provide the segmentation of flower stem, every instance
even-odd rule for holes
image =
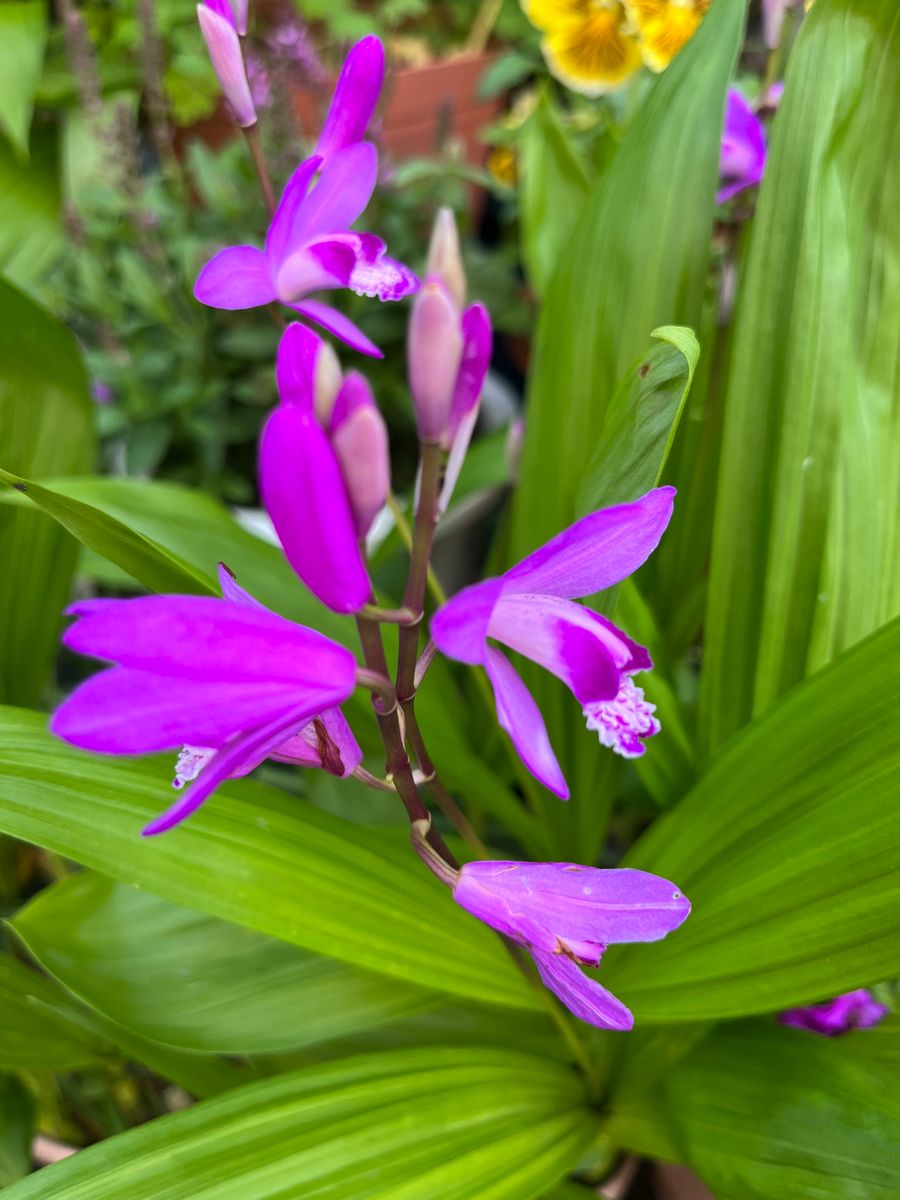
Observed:
[[[395,520],[398,532],[408,551],[412,551],[413,534],[406,516],[396,497],[391,492],[388,496],[387,504]],[[427,580],[428,588],[437,604],[444,604],[447,600],[447,594],[430,564],[427,573]]]
[[[421,620],[421,615],[406,607],[395,609],[386,608],[373,604],[367,604],[361,611],[361,616],[382,623],[416,626]]]
[[[402,606],[421,617],[423,611],[429,566],[437,517],[437,496],[440,483],[442,452],[440,443],[426,443],[422,445],[420,495],[415,517],[410,555],[410,567]],[[419,631],[418,624],[400,628],[397,676],[397,690],[401,703],[411,702],[415,694],[415,669],[418,656]]]
[[[261,144],[258,123],[248,127],[244,127],[243,131],[259,182],[265,203],[270,215],[274,215],[276,208],[276,199]]]

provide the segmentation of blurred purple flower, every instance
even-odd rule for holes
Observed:
[[[59,737],[85,749],[106,754],[139,755],[183,748],[175,783],[197,780],[174,805],[145,828],[145,835],[170,830],[197,809],[224,779],[246,774],[269,756],[322,767],[336,774],[349,774],[359,762],[359,747],[335,706],[352,694],[357,668],[352,653],[317,632],[285,619],[258,604],[222,572],[224,598],[175,595],[77,602],[66,611],[77,618],[62,637],[71,650],[116,664],[79,685],[54,714],[50,728]]]
[[[530,950],[544,982],[577,1017],[599,1027],[626,1031],[633,1026],[633,1016],[624,1004],[579,969],[579,963],[597,967],[608,944],[658,941],[683,923],[690,912],[690,903],[670,881],[635,869],[603,870],[571,863],[540,863],[476,861],[463,865],[453,891],[455,901],[474,916]]]
[[[92,381],[90,388],[91,396],[96,404],[103,406],[107,405],[113,402],[114,398],[114,393],[111,387],[105,382],[98,379]]]
[[[386,256],[384,243],[373,234],[352,232],[350,228],[366,208],[376,183],[378,164],[376,147],[360,140],[376,100],[380,79],[372,69],[372,43],[383,53],[377,39],[366,38],[350,52],[320,139],[320,153],[304,161],[289,179],[267,232],[264,251],[249,245],[229,247],[219,252],[203,267],[193,291],[200,303],[234,311],[280,301],[364,354],[381,358],[381,352],[349,319],[329,305],[307,298],[312,292],[342,288],[383,300],[397,300],[417,290],[418,280],[406,266]]]
[[[288,18],[280,23],[267,37],[267,47],[278,60],[301,68],[305,77],[305,82],[314,88],[323,88],[328,80],[328,75],[318,56],[307,26],[298,19],[295,14],[291,14]]]
[[[857,989],[820,1004],[792,1009],[778,1014],[780,1023],[831,1037],[842,1035],[854,1029],[869,1028],[879,1023],[889,1011],[887,1006],[876,1001],[868,989]]]
[[[336,384],[321,367],[329,349],[313,331],[294,323],[284,333],[278,351],[277,372],[280,403],[267,420],[261,437],[259,478],[262,497],[291,566],[313,593],[327,606],[336,612],[353,613],[370,600],[372,589],[359,544],[388,496],[389,472],[387,432],[364,378],[352,372]],[[328,376],[323,397],[322,374]]]
[[[439,609],[431,622],[431,633],[439,650],[458,661],[485,666],[494,690],[499,722],[510,735],[527,769],[563,800],[570,794],[536,703],[512,664],[488,639],[498,641],[549,670],[567,685],[581,704],[588,728],[597,731],[602,743],[625,757],[641,756],[645,748],[642,740],[659,732],[659,724],[631,676],[653,666],[649,654],[604,617],[573,601],[615,585],[638,569],[656,547],[671,517],[675,489],[663,486],[633,502],[597,511],[576,522],[505,574],[468,587]]]
[[[730,181],[716,196],[717,203],[721,204],[745,189],[759,183],[763,176],[766,159],[766,145],[762,124],[743,96],[736,90],[730,88],[727,98],[725,124],[721,142],[720,159],[720,174],[723,179]]]
[[[264,62],[256,55],[251,52],[247,57],[247,76],[253,103],[257,109],[267,109],[272,104],[272,90],[270,77]]]

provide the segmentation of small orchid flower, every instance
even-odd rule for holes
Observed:
[[[544,863],[477,861],[464,864],[453,887],[454,899],[468,912],[529,950],[547,987],[580,1019],[605,1029],[627,1030],[633,1027],[633,1016],[624,1004],[578,968],[582,965],[597,966],[608,944],[658,941],[683,923],[690,912],[690,903],[672,883],[646,872],[632,869],[603,870],[571,863]]]
[[[889,1011],[887,1006],[876,1001],[868,989],[857,989],[820,1004],[788,1010],[779,1015],[779,1023],[831,1037],[842,1035],[856,1029],[863,1029],[877,1025]]]
[[[555,794],[568,799],[568,788],[535,701],[511,663],[490,641],[500,642],[550,670],[568,686],[582,706],[588,727],[598,732],[601,742],[626,758],[644,754],[643,739],[658,733],[660,725],[631,676],[653,666],[649,654],[601,615],[572,601],[615,585],[638,569],[655,549],[671,517],[675,489],[663,486],[630,503],[600,510],[579,520],[503,575],[466,588],[436,612],[430,627],[437,648],[452,659],[485,667],[494,690],[500,724],[509,733],[526,768]]]
[[[385,301],[398,300],[416,291],[419,281],[406,266],[386,256],[384,241],[372,234],[350,231],[368,204],[376,184],[378,165],[377,149],[370,143],[354,140],[364,114],[367,122],[373,102],[369,91],[354,88],[358,65],[355,61],[348,82],[343,73],[323,133],[325,151],[303,161],[288,181],[267,232],[264,250],[247,245],[224,248],[203,267],[195,285],[194,296],[208,306],[230,310],[251,308],[280,301],[363,354],[381,358],[381,352],[350,320],[333,307],[309,297],[314,292],[344,288]],[[370,49],[361,57],[371,59]]]
[[[92,600],[74,603],[66,612],[78,619],[64,632],[63,641],[71,650],[116,664],[90,678],[71,694],[52,717],[51,728],[56,735],[87,750],[108,754],[139,755],[183,748],[178,770],[182,781],[195,780],[179,801],[144,829],[146,835],[168,831],[196,810],[224,779],[246,774],[270,755],[346,773],[358,764],[358,747],[335,708],[353,692],[357,668],[351,653],[322,635],[267,610],[239,589],[241,600],[226,583],[227,598],[170,595],[121,600]],[[321,742],[316,754],[307,751],[312,736]]]
[[[334,612],[354,613],[370,600],[372,589],[359,545],[385,502],[389,488],[388,434],[365,379],[352,372],[339,381],[332,377],[333,364],[327,347],[315,333],[294,323],[284,333],[278,350],[277,373],[280,403],[265,423],[260,446],[260,490],[290,565],[313,593]]]
[[[382,89],[385,69],[384,47],[376,35],[367,35],[352,47],[345,61],[314,153],[324,161],[344,149],[363,140]]]
[[[716,200],[720,205],[747,188],[758,184],[763,177],[766,159],[766,146],[762,123],[739,91],[730,88],[727,97],[725,124],[721,142],[720,159],[720,176],[730,182],[717,193]]]
[[[239,36],[246,32],[246,4],[238,5],[237,19],[228,0],[204,0],[198,6],[198,19],[220,87],[238,125],[245,128],[255,125],[257,117],[247,77]]]

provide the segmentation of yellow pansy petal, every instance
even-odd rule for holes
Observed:
[[[626,5],[633,22],[640,27],[643,22],[663,16],[669,6],[669,0],[626,0]]]
[[[544,41],[543,50],[551,70],[568,86],[587,95],[598,95],[622,85],[641,65],[641,49],[637,40],[623,31],[623,11],[619,4],[614,7],[595,9],[587,19],[579,25],[554,31]]]
[[[692,37],[699,25],[703,14],[699,5],[690,7],[673,4],[668,4],[664,15],[639,22],[644,61],[653,70],[659,72],[666,68],[675,56]]]
[[[537,28],[545,32],[552,32],[566,26],[583,21],[591,8],[591,0],[521,0],[521,6],[528,20]]]

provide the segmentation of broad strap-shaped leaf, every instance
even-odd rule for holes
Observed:
[[[0,281],[0,465],[25,473],[76,473],[91,468],[93,455],[92,414],[85,369],[75,340],[66,328],[48,312],[4,280]],[[0,700],[7,703],[36,704],[46,683],[55,657],[61,610],[68,599],[77,549],[67,536],[34,512],[0,509],[0,559],[6,566],[6,580],[0,592]]]
[[[425,1048],[350,1059],[266,1080],[107,1140],[8,1189],[9,1200],[131,1200],[139,1191],[158,1200],[277,1200],[314,1194],[319,1200],[414,1200],[439,1195],[444,1200],[530,1200],[574,1167],[594,1135],[596,1118],[587,1110],[577,1077],[565,1068],[518,1052],[461,1046]]]
[[[733,1017],[805,1004],[897,975],[900,940],[900,808],[895,802],[900,756],[900,717],[892,700],[900,688],[900,618],[794,689],[778,706],[731,741],[692,792],[642,838],[626,862],[676,880],[694,905],[692,915],[682,928],[657,946],[610,950],[604,961],[604,983],[634,1009],[637,1024]]]
[[[17,1076],[0,1074],[0,1188],[4,1188],[23,1176],[27,1175],[31,1168],[31,1142],[35,1124],[34,1099]]]
[[[100,1062],[113,1048],[82,1025],[77,1004],[68,999],[55,984],[7,953],[0,956],[0,1056],[0,1070],[45,1070],[62,1071],[83,1068]]]
[[[0,831],[55,850],[115,878],[138,885],[163,897],[326,955],[432,989],[521,1008],[538,1008],[541,1001],[513,965],[497,937],[453,904],[448,892],[418,863],[402,833],[367,829],[319,811],[276,788],[244,781],[231,782],[179,829],[148,841],[139,832],[165,803],[169,782],[160,769],[141,762],[84,755],[52,737],[39,714],[0,709]]]
[[[711,751],[801,678],[900,612],[900,460],[898,364],[900,360],[900,147],[896,115],[900,98],[900,28],[895,0],[830,0],[815,5],[799,34],[788,71],[784,99],[773,125],[770,150],[741,291],[729,375],[707,616],[701,711],[703,739]]]
[[[256,1054],[280,1052],[352,1035],[437,1004],[436,994],[326,958],[189,909],[89,871],[81,871],[44,890],[10,921],[31,954],[69,990],[107,1017],[142,1036],[186,1050],[205,1053]]]
[[[0,7],[0,129],[10,140],[20,157],[27,158],[30,127],[35,96],[40,80],[47,36],[48,10],[42,0],[7,0]]]

